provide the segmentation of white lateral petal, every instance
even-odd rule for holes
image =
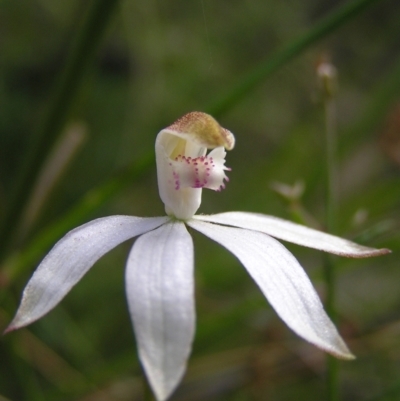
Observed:
[[[274,239],[262,233],[243,229],[223,226],[194,220],[190,220],[188,225],[224,246],[236,256],[242,263],[256,282],[270,303],[285,323],[296,333],[308,341],[328,352],[340,358],[352,360],[353,356],[338,333],[335,327],[325,312],[318,296],[306,274],[298,262],[284,246]]]
[[[179,383],[186,369],[186,364],[190,354],[195,330],[194,279],[194,255],[192,239],[185,226],[182,222],[170,222],[155,230],[140,237],[134,245],[128,259],[126,273],[126,288],[129,308],[133,324],[138,346],[139,355],[149,381],[159,401],[167,399]]]
[[[6,331],[7,332],[28,325],[43,316],[58,304],[71,289],[93,265],[100,257],[121,243],[131,238],[153,229],[168,221],[168,217],[143,218],[128,216],[111,216],[94,220],[75,229],[66,234],[52,249],[43,260],[34,273],[23,293],[22,300],[16,315]]]
[[[371,248],[357,244],[348,240],[332,235],[298,224],[272,216],[246,212],[228,212],[212,215],[200,215],[194,216],[194,219],[252,230],[263,232],[276,238],[303,246],[320,250],[347,257],[359,258],[377,256],[390,253],[389,249],[379,249]]]

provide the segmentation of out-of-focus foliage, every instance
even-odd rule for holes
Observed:
[[[292,218],[294,209],[271,188],[278,182],[292,185],[301,179],[305,192],[296,206],[318,227],[324,226],[324,116],[314,70],[320,58],[328,56],[339,72],[339,89],[337,99],[339,198],[337,233],[371,246],[392,248],[392,255],[372,260],[334,260],[338,270],[337,305],[339,329],[357,357],[357,361],[339,363],[343,400],[398,400],[400,379],[400,271],[397,253],[400,249],[400,46],[399,1],[378,1],[336,31],[316,43],[263,82],[218,119],[236,135],[237,147],[226,156],[232,170],[227,188],[221,192],[204,191],[201,212],[210,213],[232,210],[245,210]],[[257,0],[141,1],[123,0],[110,22],[94,61],[88,69],[68,117],[67,132],[78,123],[82,133],[82,142],[48,193],[33,224],[19,227],[17,240],[0,266],[0,329],[5,328],[15,310],[24,284],[45,252],[32,258],[14,275],[9,276],[13,259],[21,257],[48,225],[60,221],[81,198],[97,187],[153,151],[156,133],[190,110],[204,110],[242,79],[246,73],[311,28],[318,21],[336,9],[338,1]],[[279,320],[232,255],[195,233],[198,328],[186,379],[172,400],[324,400],[324,354],[294,336]],[[2,338],[0,345],[0,400],[93,400],[116,401],[143,399],[144,386],[126,306],[122,272],[130,244],[125,244],[101,259],[92,270],[51,314],[28,328]],[[90,2],[50,0],[6,0],[0,3],[0,218],[5,218],[16,180],[52,100],[52,92]],[[164,213],[157,191],[155,165],[145,166],[111,201],[79,218],[81,222],[109,214],[156,216]],[[291,246],[324,299],[320,253]]]

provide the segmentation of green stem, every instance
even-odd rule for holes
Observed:
[[[336,156],[336,114],[335,101],[332,94],[326,93],[324,97],[325,130],[326,136],[325,140],[326,144],[326,202],[326,227],[328,232],[335,233],[336,229],[337,191],[337,183],[335,162]],[[335,302],[335,267],[332,259],[329,255],[325,255],[324,266],[324,276],[326,288],[326,294],[325,307],[328,314],[334,323],[336,319]],[[337,401],[340,399],[339,394],[338,368],[338,360],[328,354],[327,359],[327,401]]]
[[[326,150],[326,181],[326,224],[328,232],[335,232],[336,230],[337,193],[337,174],[335,165],[336,163],[337,141],[336,134],[336,110],[334,98],[330,97],[324,101],[325,115]]]
[[[35,180],[49,152],[58,138],[67,119],[73,103],[88,66],[93,59],[104,32],[119,0],[94,0],[92,5],[71,49],[66,65],[60,76],[48,114],[36,135],[36,141],[30,149],[15,187],[15,190],[11,197],[5,219],[2,223],[0,234],[0,257],[4,257],[5,252],[13,241],[14,234],[23,210],[35,184]]]

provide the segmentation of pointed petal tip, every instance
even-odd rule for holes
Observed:
[[[339,357],[337,358],[349,361],[352,361],[356,359],[356,356],[354,354],[350,353],[348,354],[344,355],[346,356]]]
[[[156,399],[158,401],[166,401],[169,399],[176,389],[177,386],[176,386],[171,389],[162,389],[156,388],[152,386],[153,391]]]
[[[29,323],[23,324],[18,324],[18,322],[16,318],[14,318],[8,326],[4,329],[3,334],[4,335],[5,335],[11,332],[19,329],[26,326]]]
[[[345,342],[342,338],[338,332],[334,337],[333,341],[327,342],[323,340],[323,342],[309,341],[318,348],[336,358],[341,360],[350,361],[356,359],[356,356],[350,351]]]
[[[340,256],[343,256],[351,258],[365,258],[381,256],[386,255],[392,253],[391,249],[385,248],[372,248],[361,246],[359,246],[359,251],[357,252],[352,253],[352,252],[340,254]]]
[[[300,336],[312,345],[316,347],[320,350],[329,355],[340,360],[347,361],[351,361],[356,359],[356,357],[349,349],[344,341],[337,332],[335,338],[331,340],[334,340],[329,342],[323,339],[313,340],[305,338],[304,336]]]
[[[174,393],[180,384],[183,378],[184,372],[172,381],[157,380],[146,373],[145,369],[145,374],[148,382],[156,400],[159,401],[167,401]],[[186,363],[185,365],[185,371],[186,369]]]
[[[339,352],[331,350],[324,350],[328,353],[334,357],[341,360],[351,361],[356,359],[356,356],[353,354],[346,348],[347,349]]]
[[[5,335],[17,329],[17,328],[13,326],[10,324],[3,332],[2,334]]]
[[[19,317],[17,315],[4,330],[2,334],[5,335],[11,332],[15,331],[24,327],[28,325],[33,322],[27,321],[22,321],[21,323],[21,319],[17,318]]]
[[[348,240],[298,224],[272,216],[264,215],[256,213],[244,212],[227,212],[211,215],[202,215],[194,216],[194,219],[198,220],[262,232],[275,238],[282,240],[344,257],[355,258],[364,258],[380,256],[390,253],[391,251],[385,248],[379,249],[373,248],[358,244]]]

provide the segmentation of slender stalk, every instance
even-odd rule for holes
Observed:
[[[336,233],[337,201],[337,186],[336,163],[337,140],[335,95],[336,91],[336,70],[329,62],[322,62],[318,67],[317,72],[321,85],[324,108],[325,132],[326,163],[325,170],[325,201],[326,213],[325,222],[328,233]],[[336,283],[335,268],[333,261],[330,255],[325,255],[324,262],[324,277],[326,289],[326,293],[325,308],[332,321],[336,321],[335,300],[335,287]],[[340,399],[339,392],[338,369],[338,363],[337,359],[329,355],[327,358],[327,401],[337,401]]]
[[[94,0],[92,5],[81,28],[78,32],[73,44],[64,69],[59,77],[48,112],[35,136],[36,140],[27,155],[20,175],[17,179],[15,190],[11,197],[8,209],[1,226],[0,237],[0,258],[2,258],[14,239],[15,229],[18,225],[20,218],[36,182],[36,178],[44,163],[46,158],[60,134],[63,127],[69,115],[70,110],[88,66],[94,57],[100,41],[118,3],[118,0]]]
[[[326,144],[326,177],[327,181],[326,186],[326,221],[327,229],[331,232],[336,231],[337,196],[337,174],[335,164],[337,146],[336,129],[336,106],[333,97],[327,97],[324,102],[325,122]]]

